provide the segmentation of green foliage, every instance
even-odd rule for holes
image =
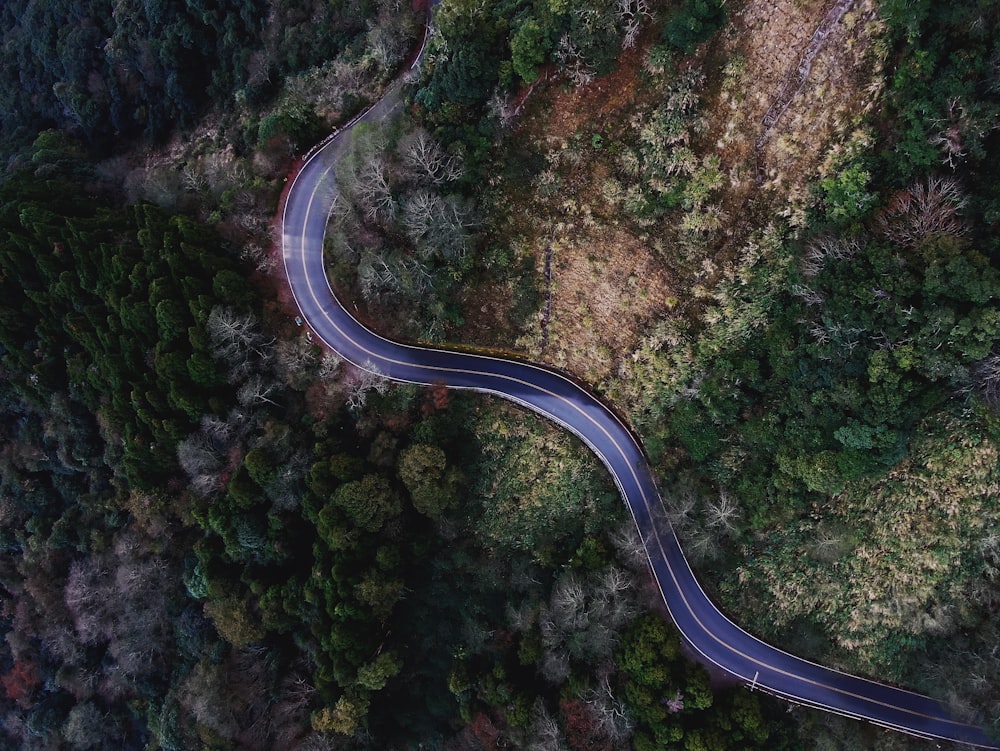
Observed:
[[[647,615],[638,619],[625,635],[617,659],[623,678],[623,696],[625,704],[636,723],[635,748],[681,747],[687,749],[718,748],[780,748],[784,746],[783,733],[776,725],[772,731],[756,696],[741,689],[719,692],[714,699],[705,668],[681,658],[679,636],[674,628],[655,616]]]
[[[270,80],[333,58],[365,30],[366,13],[346,3],[308,0],[304,3],[285,0],[227,0],[210,5],[176,0],[142,3],[129,0],[115,6],[99,2],[49,2],[42,8],[26,0],[13,0],[0,9],[0,125],[5,133],[13,133],[18,127],[49,123],[83,135],[92,144],[111,148],[122,134],[161,138],[178,126],[190,126],[202,110],[242,89],[250,100],[265,97],[271,90]]]
[[[422,444],[414,444],[402,452],[399,461],[399,475],[410,494],[411,500],[416,510],[432,518],[438,518],[455,503],[457,486],[462,476],[452,468],[448,468],[446,455],[439,447]]]
[[[832,222],[847,226],[856,226],[872,208],[876,198],[869,190],[871,174],[860,162],[852,161],[840,168],[835,175],[827,178],[820,183],[820,187],[824,194],[827,218]]]
[[[402,667],[402,661],[391,652],[382,652],[370,663],[361,667],[358,672],[357,682],[360,687],[369,691],[378,691],[384,688],[389,680],[399,674]]]
[[[953,233],[934,232],[905,246],[865,232],[851,238],[816,237],[801,247],[801,269],[758,266],[745,271],[739,287],[723,286],[718,295],[720,308],[710,315],[721,323],[698,340],[697,352],[704,373],[688,398],[676,400],[669,415],[670,432],[716,483],[737,488],[757,525],[768,518],[764,499],[773,491],[792,499],[839,492],[850,480],[887,470],[901,458],[913,429],[927,414],[945,404],[955,389],[971,388],[977,364],[990,354],[1000,331],[995,300],[1000,299],[1000,273],[984,254]],[[730,332],[724,310],[735,311],[739,325]],[[889,237],[907,235],[894,224]],[[738,473],[728,457],[741,456]],[[734,300],[747,301],[742,312]]]
[[[683,401],[676,406],[671,415],[671,429],[674,435],[688,451],[692,459],[697,462],[703,461],[722,448],[722,437],[716,427],[710,422],[705,422],[702,418],[701,412],[693,402]]]
[[[891,80],[891,97],[887,121],[893,126],[884,157],[892,179],[901,185],[941,164],[971,172],[990,171],[990,144],[988,135],[1000,109],[1000,88],[993,83],[981,87],[976,81],[995,81],[995,67],[998,51],[995,31],[1000,21],[995,8],[988,8],[973,0],[942,5],[924,2],[913,4],[894,1],[886,3],[885,12],[889,28],[900,53],[900,61]]]
[[[334,708],[325,708],[314,714],[312,718],[312,727],[321,732],[327,732],[331,731],[345,735],[352,736],[361,724],[368,707],[368,702],[362,699],[344,695],[339,699]]]
[[[505,44],[503,40],[509,26],[501,13],[493,14],[469,2],[449,2],[440,7],[436,14],[436,21],[441,38],[449,50],[448,58],[438,60],[433,46],[429,54],[427,78],[415,98],[418,103],[432,112],[447,111],[449,107],[458,112],[464,107],[482,106],[499,80],[499,69]]]
[[[597,521],[620,511],[617,495],[609,485],[603,484],[603,474],[576,443],[554,428],[537,431],[523,421],[523,416],[515,412],[510,414],[494,414],[474,427],[482,446],[482,464],[477,492],[483,503],[483,513],[476,526],[487,544],[499,549],[523,551],[543,560],[561,545],[568,544],[575,548],[587,532],[594,532]]]
[[[316,113],[310,109],[298,109],[290,112],[278,112],[272,113],[262,118],[259,124],[257,134],[257,142],[260,147],[277,137],[285,137],[295,151],[303,150],[322,139],[327,129],[326,125]]]
[[[548,40],[544,31],[537,21],[533,19],[529,19],[521,24],[514,33],[510,42],[513,69],[525,83],[531,83],[537,78],[539,73],[538,68],[545,59],[549,47]]]
[[[699,107],[704,75],[698,68],[693,67],[665,83],[664,101],[658,106],[633,119],[632,124],[638,146],[634,149],[625,149],[618,158],[619,166],[626,177],[637,183],[625,189],[621,199],[624,209],[640,227],[645,227],[672,209],[683,208],[685,212],[678,221],[684,228],[700,229],[699,219],[712,213],[708,205],[721,183],[718,159],[706,159],[701,165],[691,148],[691,139],[702,123]]]
[[[664,42],[682,54],[689,54],[700,44],[708,39],[726,24],[726,10],[724,0],[684,0],[681,6],[670,15],[663,27],[661,37]]]
[[[169,217],[150,205],[115,210],[83,197],[77,186],[57,178],[42,185],[22,175],[2,185],[0,268],[3,300],[0,304],[0,340],[18,369],[17,386],[36,399],[46,400],[54,392],[69,389],[80,404],[104,415],[109,433],[123,444],[124,461],[120,469],[130,487],[149,488],[174,471],[174,451],[156,448],[171,445],[205,412],[217,391],[194,388],[188,365],[194,362],[202,385],[220,386],[221,378],[209,361],[208,343],[188,332],[201,327],[212,305],[228,301],[246,305],[255,298],[225,259],[214,251],[220,241],[208,230],[183,217]]]
[[[648,358],[650,366],[639,380],[666,450],[655,455],[668,473],[686,465],[700,481],[734,491],[758,537],[754,543],[743,538],[717,570],[730,609],[750,615],[752,629],[800,639],[791,646],[821,661],[835,652],[859,669],[911,684],[919,674],[938,696],[950,696],[958,712],[995,713],[995,683],[991,677],[961,691],[956,651],[934,670],[921,657],[930,643],[943,644],[981,626],[977,612],[990,611],[994,588],[983,586],[979,569],[993,542],[971,528],[991,529],[994,508],[981,502],[996,452],[978,418],[996,406],[998,283],[995,129],[1000,100],[996,79],[998,13],[976,1],[947,4],[893,2],[882,3],[893,46],[884,108],[867,115],[864,130],[874,136],[857,149],[855,138],[833,151],[839,159],[813,189],[807,226],[795,226],[795,240],[764,232],[736,253],[729,242],[713,245],[703,272],[715,278],[688,301],[689,310],[655,326],[637,360]],[[677,132],[664,112],[650,119],[649,136]],[[663,747],[667,741],[639,727],[635,747]],[[649,215],[652,194],[644,190],[645,203],[633,203]],[[974,659],[991,672],[993,663],[979,651]],[[708,742],[687,732],[678,744]],[[637,168],[643,154],[622,163]],[[677,517],[691,513],[679,502]]]
[[[337,489],[332,498],[332,502],[338,507],[344,510],[352,523],[369,532],[377,532],[390,520],[398,516],[402,508],[399,497],[384,477],[369,474],[359,480],[346,483]]]
[[[458,139],[465,143],[471,156],[477,151],[483,135],[495,129],[495,113],[487,113],[487,103],[496,94],[503,97],[519,84],[535,82],[543,65],[555,65],[577,83],[612,71],[622,47],[628,23],[634,18],[613,5],[597,0],[582,0],[573,4],[546,0],[504,0],[484,6],[467,0],[450,0],[439,5],[435,12],[439,33],[432,40],[425,67],[425,74],[415,98],[431,122],[442,127],[448,141]]]
[[[235,595],[227,595],[218,599],[209,600],[205,606],[205,612],[212,620],[219,634],[228,642],[237,648],[243,648],[261,639],[266,631],[250,612],[247,602],[242,598]]]

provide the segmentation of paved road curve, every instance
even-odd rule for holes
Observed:
[[[673,530],[663,520],[661,500],[639,443],[622,422],[596,398],[568,378],[544,367],[500,358],[400,344],[381,337],[358,322],[334,295],[325,273],[322,249],[327,220],[337,193],[332,172],[348,144],[353,123],[385,120],[401,103],[400,89],[394,86],[378,104],[309,154],[289,189],[282,217],[283,255],[287,279],[303,317],[326,345],[357,366],[378,372],[393,380],[422,384],[444,383],[448,386],[491,393],[510,399],[564,426],[582,439],[609,469],[635,521],[666,606],[685,639],[704,658],[750,685],[787,699],[920,736],[963,742],[985,748],[1000,749],[980,728],[954,720],[946,708],[933,699],[819,666],[766,644],[739,628],[718,610],[703,591],[684,556]]]

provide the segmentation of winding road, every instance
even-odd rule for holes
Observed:
[[[288,190],[282,216],[282,248],[286,277],[302,316],[322,342],[356,366],[379,373],[392,380],[420,384],[436,384],[494,394],[513,401],[556,422],[580,437],[609,469],[633,517],[646,551],[650,566],[670,615],[687,642],[706,660],[753,687],[794,702],[861,719],[921,737],[949,740],[986,748],[1000,749],[980,728],[954,719],[946,707],[934,699],[817,665],[762,642],[733,623],[710,601],[686,560],[675,533],[663,519],[661,499],[640,444],[625,424],[596,397],[562,374],[543,366],[496,357],[403,344],[386,339],[364,326],[341,304],[328,282],[324,268],[323,244],[328,218],[338,191],[332,173],[349,144],[351,129],[359,122],[381,122],[402,105],[401,83],[396,85],[375,105],[309,153]]]

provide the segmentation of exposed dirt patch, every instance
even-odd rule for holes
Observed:
[[[509,213],[498,231],[533,271],[517,283],[530,285],[537,291],[528,321],[510,320],[497,306],[511,306],[513,289],[476,296],[462,338],[486,334],[479,342],[493,342],[501,335],[521,353],[566,369],[600,387],[617,373],[620,360],[633,350],[645,325],[669,308],[672,283],[649,244],[627,228],[601,194],[601,186],[614,169],[614,145],[628,127],[629,117],[639,102],[656,100],[660,93],[643,84],[641,70],[645,44],[626,54],[617,72],[574,90],[558,80],[537,86],[510,138],[527,153],[520,155],[541,165],[541,172],[530,179],[506,177],[497,179],[498,201]],[[497,331],[505,324],[520,325],[520,330]]]
[[[524,127],[530,131],[540,124],[539,119],[544,119],[548,127],[544,132],[552,136],[564,138],[581,130],[590,133],[599,133],[607,128],[616,129],[621,124],[623,115],[634,107],[636,99],[653,94],[639,86],[639,78],[646,47],[641,44],[623,55],[618,69],[612,73],[580,87],[570,89],[566,83],[557,81],[545,91],[534,93],[535,99],[548,99],[548,106],[543,113],[537,109],[527,112]]]
[[[515,306],[514,300],[521,294],[532,295],[536,281],[530,273],[522,276],[508,278],[501,282],[491,279],[478,283],[465,292],[463,306],[466,323],[450,338],[467,346],[483,347],[493,350],[505,350],[524,355],[524,351],[516,349],[514,342],[520,323],[514,310]],[[534,310],[534,302],[530,304]]]

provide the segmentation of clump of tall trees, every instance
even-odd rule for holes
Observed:
[[[797,237],[775,225],[748,242],[741,255],[702,298],[700,319],[684,330],[661,334],[681,342],[669,410],[669,435],[722,486],[735,486],[757,525],[770,518],[774,491],[801,500],[813,493],[835,493],[854,478],[885,472],[904,455],[913,430],[925,417],[973,394],[991,400],[994,351],[998,336],[1000,273],[994,260],[993,189],[985,178],[990,142],[978,119],[998,110],[998,96],[989,89],[975,96],[966,107],[980,114],[954,123],[955,137],[968,144],[959,160],[934,131],[956,105],[943,95],[963,64],[977,69],[991,59],[992,43],[977,30],[969,33],[969,59],[960,64],[945,52],[965,37],[958,10],[937,14],[921,5],[921,25],[936,17],[947,33],[930,38],[903,34],[913,21],[898,19],[902,58],[885,118],[885,143],[849,146],[840,157],[837,172],[816,185],[810,227]],[[915,119],[918,112],[935,111],[943,120]]]
[[[117,470],[129,487],[149,488],[173,473],[172,447],[224,392],[222,375],[211,355],[211,345],[204,328],[214,304],[226,304],[246,310],[256,296],[234,264],[219,252],[205,252],[220,241],[211,231],[183,216],[170,216],[149,205],[118,209],[102,205],[81,193],[79,185],[58,174],[47,177],[22,172],[2,185],[0,264],[3,270],[3,301],[0,310],[0,337],[13,382],[25,399],[43,404],[60,392],[97,418],[109,452],[122,458]],[[40,149],[38,172],[45,174],[49,157]]]
[[[190,747],[163,727],[178,708],[164,701],[173,685],[183,683],[192,659],[219,642],[201,608],[184,594],[182,552],[192,544],[190,506],[178,485],[177,443],[201,418],[231,400],[205,325],[216,305],[250,310],[258,301],[217,236],[206,227],[147,205],[121,210],[90,196],[70,177],[78,167],[71,158],[55,159],[57,139],[45,138],[32,171],[15,174],[0,187],[4,303],[0,331],[4,375],[0,423],[5,448],[1,468],[4,561],[0,583],[5,637],[2,654],[4,732],[8,741],[24,748],[142,746],[160,732],[164,748]],[[276,691],[277,672],[262,677]]]
[[[576,84],[586,83],[612,70],[622,49],[635,46],[640,30],[654,16],[655,3],[644,0],[619,0],[613,3],[501,2],[487,8],[462,0],[444,3],[434,12],[437,31],[428,51],[422,82],[415,99],[430,123],[445,130],[447,143],[457,139],[466,144],[478,165],[490,145],[488,134],[499,124],[506,124],[512,114],[511,96],[522,86],[534,83],[545,68],[555,68]]]

